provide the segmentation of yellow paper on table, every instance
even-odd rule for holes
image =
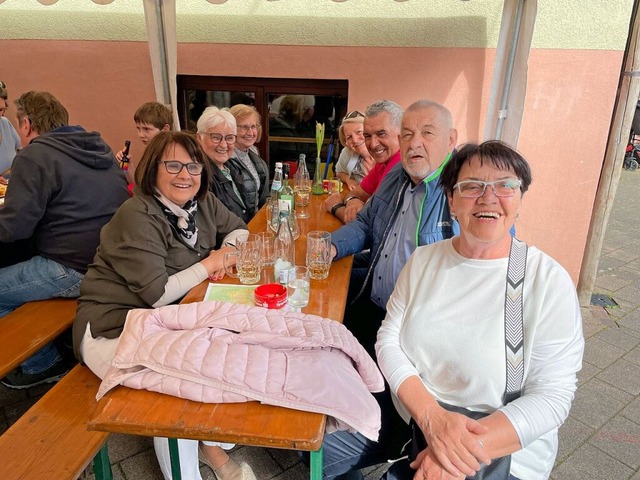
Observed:
[[[209,283],[204,299],[206,301],[221,301],[238,304],[251,305],[251,306],[255,305],[254,296],[255,285],[231,285],[225,284]]]

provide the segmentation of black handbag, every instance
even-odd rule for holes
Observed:
[[[506,282],[505,303],[505,351],[507,370],[507,378],[505,391],[502,400],[504,405],[520,397],[524,374],[523,309],[523,291],[527,252],[527,244],[512,237]],[[400,460],[390,467],[388,474],[384,478],[411,480],[416,472],[408,466],[428,446],[423,433],[415,421],[411,418],[410,425],[413,434],[410,442],[406,445],[403,453],[408,459]],[[465,480],[508,480],[510,475],[511,455],[493,459],[489,465],[485,465],[473,476],[468,476]],[[449,411],[459,413],[476,420],[490,415],[439,402],[440,406]]]

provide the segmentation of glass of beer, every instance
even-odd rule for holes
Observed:
[[[331,264],[331,233],[324,231],[312,231],[307,234],[307,244],[306,263],[309,270],[310,279],[323,280],[328,277]]]

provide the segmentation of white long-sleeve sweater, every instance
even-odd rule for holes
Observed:
[[[575,288],[567,272],[550,257],[534,247],[529,247],[524,288],[524,385],[521,397],[503,407],[501,402],[506,380],[504,333],[504,312],[506,273],[508,258],[493,260],[476,260],[463,257],[454,250],[451,239],[426,246],[418,247],[403,269],[387,306],[387,315],[379,331],[376,347],[379,365],[395,395],[402,382],[411,376],[418,375],[429,392],[439,401],[483,412],[502,411],[512,423],[524,448],[512,455],[511,473],[521,479],[546,479],[550,475],[557,451],[557,430],[567,417],[576,386],[576,374],[581,367],[584,344],[580,311]],[[406,420],[410,417],[397,400],[395,405]]]

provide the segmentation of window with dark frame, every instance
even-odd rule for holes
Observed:
[[[301,152],[306,155],[308,165],[311,175],[315,168],[316,149],[315,132],[316,122],[325,123],[325,145],[321,153],[322,162],[326,161],[329,142],[333,144],[330,161],[335,164],[339,153],[339,145],[337,129],[340,121],[346,113],[348,101],[348,80],[286,79],[177,75],[178,95],[178,112],[182,129],[196,132],[196,123],[205,108],[212,105],[222,108],[240,104],[253,105],[260,114],[263,129],[262,138],[256,145],[262,158],[267,161],[272,175],[276,161],[296,163]]]

